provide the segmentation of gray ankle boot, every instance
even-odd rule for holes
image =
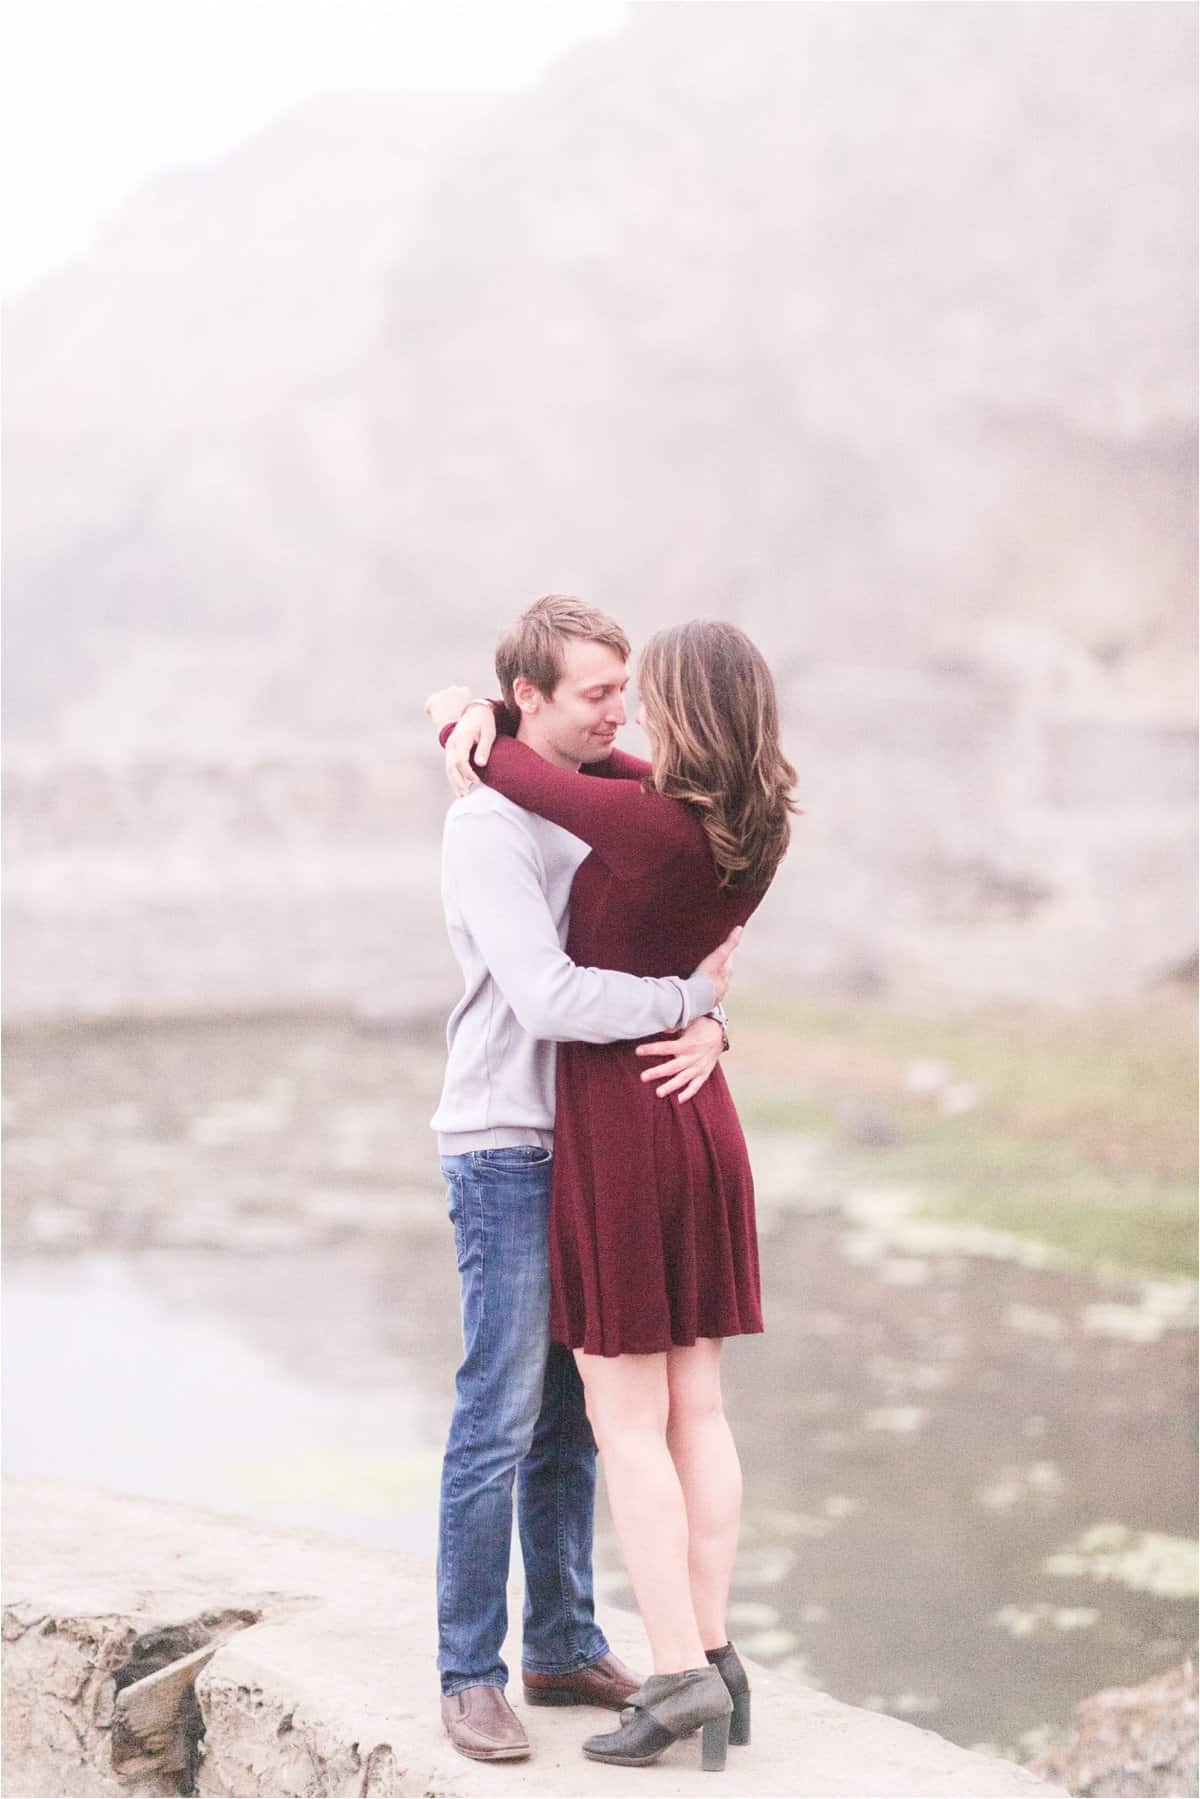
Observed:
[[[621,1729],[587,1738],[582,1748],[589,1758],[626,1766],[643,1766],[654,1762],[673,1742],[702,1729],[702,1768],[706,1771],[721,1771],[725,1764],[733,1702],[717,1667],[708,1666],[666,1675],[651,1675],[624,1703]]]

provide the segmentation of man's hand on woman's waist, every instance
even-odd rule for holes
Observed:
[[[643,1082],[660,1082],[655,1091],[661,1098],[677,1092],[679,1103],[687,1102],[703,1086],[716,1066],[727,1041],[724,1030],[717,1018],[706,1015],[692,1021],[680,1035],[673,1039],[637,1045],[633,1053],[641,1057],[667,1057],[671,1059],[645,1070],[640,1077]]]

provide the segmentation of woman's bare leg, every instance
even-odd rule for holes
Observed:
[[[666,1354],[602,1357],[575,1351],[584,1385],[588,1415],[598,1444],[612,1515],[652,1652],[655,1673],[672,1673],[705,1666],[704,1649],[693,1610],[688,1547],[688,1511],[667,1440],[669,1393]]]
[[[670,1349],[666,1356],[669,1397],[668,1446],[683,1494],[688,1523],[690,1589],[694,1613],[704,1649],[721,1647],[728,1640],[726,1613],[740,1520],[742,1479],[736,1447],[724,1413],[720,1379],[721,1340],[703,1338],[691,1347]]]

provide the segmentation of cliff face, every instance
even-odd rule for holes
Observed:
[[[622,34],[564,57],[533,91],[500,102],[337,96],[299,108],[217,166],[165,177],[128,204],[90,253],[11,309],[7,432],[10,728],[14,735],[161,746],[259,729],[356,734],[392,723],[406,674],[418,688],[465,632],[484,663],[499,621],[538,591],[576,587],[643,627],[691,613],[735,614],[780,658],[921,662],[949,648],[973,652],[998,622],[1035,617],[1157,705],[1173,694],[1190,615],[1194,221],[1192,14],[1186,7],[637,7]]]
[[[622,33],[564,57],[531,92],[491,102],[335,95],[297,109],[218,166],[166,177],[132,201],[84,259],[14,305],[8,327],[7,700],[15,792],[73,817],[81,766],[129,758],[130,777],[102,772],[103,809],[139,819],[139,769],[221,761],[231,794],[261,746],[297,765],[282,810],[303,806],[307,757],[354,765],[429,752],[419,704],[430,686],[457,677],[485,687],[497,627],[538,592],[575,589],[624,618],[635,637],[690,614],[732,616],[761,641],[777,673],[806,816],[762,946],[802,981],[1068,994],[1131,989],[1185,964],[1194,946],[1194,12],[1175,5],[636,7]],[[79,909],[71,836],[27,854],[18,830],[18,923]],[[120,891],[156,890],[141,821],[131,828]],[[365,858],[406,823],[384,808],[362,832]],[[242,827],[233,822],[211,868],[242,867]],[[186,866],[190,826],[159,822]],[[395,879],[379,877],[380,918],[394,917]],[[317,883],[336,898],[336,857]]]
[[[647,625],[691,611],[733,613],[779,655],[903,663],[970,647],[994,620],[1040,618],[1087,651],[1136,660],[1185,632],[1192,373],[1189,79],[1175,62],[1184,20],[1163,10],[1145,24],[1110,8],[715,8],[640,8],[632,33],[566,68],[525,106],[494,122],[487,161],[460,162],[437,187],[438,243],[396,282],[380,427],[397,468],[414,419],[434,431],[418,481],[396,487],[406,544],[452,495],[464,528],[430,573],[445,601],[572,583],[634,605]]]
[[[221,164],[163,176],[132,199],[82,262],[63,270],[9,308],[6,431],[9,735],[86,749],[137,746],[168,754],[188,742],[209,747],[263,726],[303,733],[322,711],[303,696],[326,685],[313,641],[359,588],[371,541],[363,533],[378,494],[362,401],[382,325],[389,274],[417,236],[431,169],[489,110],[479,98],[328,96],[285,115]],[[330,720],[343,728],[354,715],[348,693]]]
[[[738,954],[738,989],[776,994],[889,994],[908,1003],[962,1004],[989,998],[1066,1003],[1135,995],[1195,974],[1193,736],[1186,730],[1050,716],[1045,699],[1000,681],[967,693],[955,674],[827,668],[819,688],[795,699],[792,732],[805,749],[793,848]],[[438,863],[441,816],[448,799],[431,733],[425,751],[409,753],[398,743],[340,753],[157,758],[116,762],[11,754],[6,772],[5,1004],[10,1025],[32,1018],[138,1016],[319,1008],[404,1017],[449,1011],[462,983],[444,938]]]

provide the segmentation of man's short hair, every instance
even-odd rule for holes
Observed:
[[[572,595],[548,595],[534,602],[502,637],[496,651],[496,673],[506,705],[515,710],[514,681],[523,676],[548,700],[565,673],[564,645],[571,639],[596,642],[611,648],[627,661],[631,653],[628,639],[612,618]]]

